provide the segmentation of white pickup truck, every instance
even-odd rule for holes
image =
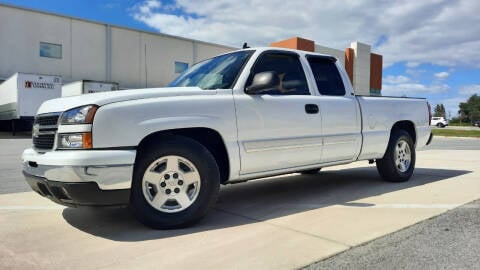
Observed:
[[[220,185],[269,176],[296,172],[315,173],[323,167],[363,160],[376,161],[377,169],[384,180],[396,182],[409,180],[414,170],[416,148],[425,146],[431,139],[428,105],[426,99],[356,96],[341,64],[333,57],[309,52],[274,48],[258,48],[241,50],[221,55],[192,66],[166,88],[144,89],[98,93],[55,99],[43,103],[35,118],[33,133],[33,147],[23,152],[23,173],[33,190],[57,203],[69,206],[114,206],[129,205],[140,222],[154,228],[175,228],[189,225],[203,217],[217,198]]]

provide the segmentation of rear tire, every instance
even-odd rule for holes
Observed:
[[[218,167],[213,156],[206,147],[196,141],[184,136],[175,136],[173,137],[164,137],[159,140],[148,145],[146,150],[136,159],[132,185],[130,206],[137,219],[145,225],[155,229],[168,229],[186,227],[200,220],[207,212],[210,206],[214,204],[218,196],[220,181],[220,175]]]
[[[416,157],[415,148],[413,141],[409,134],[406,131],[397,129],[392,131],[386,153],[382,159],[377,159],[376,164],[377,169],[382,178],[386,181],[393,182],[404,182],[410,179],[414,170]]]

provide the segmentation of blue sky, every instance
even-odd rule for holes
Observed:
[[[432,105],[443,103],[452,116],[456,115],[459,102],[463,101],[473,94],[480,94],[480,17],[477,13],[480,8],[480,1],[462,0],[436,0],[420,1],[400,0],[384,1],[364,0],[352,1],[346,0],[322,1],[246,0],[242,1],[222,0],[210,1],[194,0],[146,1],[124,0],[95,1],[89,0],[0,0],[0,2],[75,17],[139,29],[175,35],[238,47],[246,41],[253,46],[266,46],[272,42],[296,36],[315,40],[318,44],[344,50],[353,40],[373,44],[372,51],[384,56],[383,85],[382,94],[387,95],[427,97]]]

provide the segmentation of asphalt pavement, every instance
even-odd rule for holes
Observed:
[[[9,133],[1,132],[0,135],[0,160],[1,168],[0,194],[32,191],[28,185],[22,178],[22,164],[21,155],[24,149],[31,147],[32,143],[30,138],[23,134],[13,137]]]
[[[446,137],[441,137],[437,136],[433,138],[432,143],[428,146],[426,146],[424,150],[480,150],[480,138],[468,138]]]
[[[353,248],[335,256],[309,266],[304,270],[323,269],[413,269],[480,269],[480,199],[473,202],[456,208],[441,215],[357,247]]]

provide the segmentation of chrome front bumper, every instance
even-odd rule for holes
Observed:
[[[54,151],[43,153],[39,153],[32,149],[26,149],[22,155],[23,161],[23,170],[26,174],[37,177],[43,178],[49,181],[72,183],[79,183],[92,182],[96,183],[101,190],[130,189],[133,172],[133,168],[136,152],[135,150],[106,150]]]

